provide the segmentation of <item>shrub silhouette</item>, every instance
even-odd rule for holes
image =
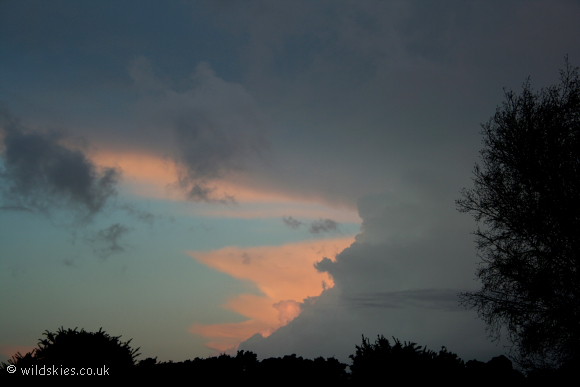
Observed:
[[[34,366],[51,366],[73,368],[79,369],[85,367],[96,368],[106,366],[110,375],[124,374],[134,369],[138,349],[131,348],[130,344],[131,340],[124,342],[120,341],[120,336],[111,336],[100,328],[97,332],[88,332],[83,329],[65,329],[61,327],[55,332],[47,331],[43,333],[44,338],[39,340],[37,347],[25,355],[17,354],[10,359],[7,364],[3,364],[3,369],[9,364],[15,365],[19,368]]]
[[[393,345],[382,335],[377,337],[374,344],[370,343],[369,339],[363,336],[361,346],[357,345],[355,354],[350,356],[352,363],[351,367],[352,379],[355,384],[368,384],[375,380],[381,380],[388,374],[390,380],[398,382],[443,380],[448,381],[464,379],[464,363],[457,355],[450,352],[444,347],[437,353],[411,342],[403,342],[393,337]]]

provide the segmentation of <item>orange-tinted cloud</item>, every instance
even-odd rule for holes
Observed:
[[[236,350],[237,346],[243,341],[258,333],[266,336],[271,332],[271,328],[265,322],[254,320],[248,320],[238,323],[230,323],[206,325],[195,325],[190,328],[190,332],[201,335],[209,339],[205,345],[218,353],[231,353]]]
[[[339,222],[360,222],[360,218],[354,205],[340,207],[335,204],[326,203],[323,198],[303,197],[296,194],[292,195],[279,191],[272,187],[261,187],[242,174],[231,174],[226,178],[218,179],[208,182],[208,187],[213,189],[216,197],[234,197],[236,202],[244,205],[206,207],[195,210],[202,215],[215,217],[250,218],[269,218],[276,217],[280,218],[290,215],[296,217],[312,219],[323,218],[330,218]],[[92,159],[96,164],[105,166],[118,167],[122,172],[124,186],[134,195],[163,199],[176,200],[185,200],[185,194],[177,185],[179,175],[178,166],[173,161],[151,153],[139,152],[127,150],[123,151],[102,151],[91,154]]]
[[[140,196],[169,199],[180,199],[179,193],[174,187],[177,180],[177,169],[175,163],[171,161],[155,155],[142,152],[128,151],[106,152],[103,151],[92,154],[92,160],[100,165],[114,166],[121,169],[124,182],[131,193]]]
[[[287,324],[301,313],[301,304],[306,298],[320,295],[323,290],[333,286],[333,281],[329,274],[318,272],[313,265],[326,257],[332,260],[343,250],[354,242],[354,236],[344,238],[326,239],[295,243],[278,246],[265,246],[245,248],[229,247],[211,251],[192,251],[188,253],[198,261],[238,279],[252,281],[262,294],[241,294],[229,300],[225,307],[238,313],[248,319],[239,323],[234,323],[203,325],[194,325],[191,329],[192,333],[199,334],[210,339],[206,346],[220,352],[236,349],[239,343],[258,333],[266,337],[280,327]]]
[[[179,176],[179,169],[174,161],[156,155],[143,152],[118,151],[116,152],[100,152],[93,154],[93,160],[101,165],[116,166],[122,170],[124,178],[135,188],[141,188],[133,193],[143,195],[152,195],[156,197],[166,197],[168,193],[168,187],[176,186]],[[227,179],[218,179],[208,182],[208,187],[214,190],[217,197],[234,196],[238,202],[259,202],[280,203],[292,200],[292,198],[280,192],[269,191],[253,188],[244,182],[243,178],[239,176],[231,176]],[[140,189],[147,187],[145,191]]]

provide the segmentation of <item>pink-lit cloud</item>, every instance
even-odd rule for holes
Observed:
[[[354,205],[350,206],[327,203],[323,197],[307,197],[296,194],[292,195],[272,187],[260,186],[248,176],[241,173],[237,173],[209,182],[208,186],[214,190],[214,195],[218,197],[233,197],[238,205],[220,206],[206,206],[201,209],[196,208],[197,213],[204,216],[228,218],[281,218],[288,215],[309,219],[330,218],[343,223],[351,222],[356,223],[360,222],[360,218]],[[122,151],[103,151],[92,153],[91,158],[99,165],[106,165],[113,166],[122,171],[122,182],[130,194],[140,196],[168,200],[185,200],[184,192],[178,187],[179,168],[174,161],[152,153],[126,150]]]
[[[164,199],[179,199],[181,195],[174,189],[170,188],[175,185],[177,173],[175,164],[171,161],[155,155],[143,152],[129,151],[101,151],[91,155],[92,159],[100,165],[112,165],[118,168],[122,171],[123,181],[129,192],[134,195]]]
[[[228,247],[211,251],[192,251],[188,253],[198,261],[238,279],[253,282],[261,294],[241,294],[229,300],[223,307],[238,313],[246,318],[243,322],[192,326],[190,332],[209,338],[207,346],[219,352],[235,350],[239,343],[258,333],[266,337],[282,326],[286,325],[300,314],[302,302],[308,298],[320,295],[324,289],[334,286],[333,278],[327,273],[317,271],[314,265],[325,257],[334,260],[337,255],[354,242],[354,236],[340,238],[316,240],[276,246],[265,246],[244,248],[236,247]]]

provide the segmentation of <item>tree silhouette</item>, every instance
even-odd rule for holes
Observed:
[[[577,68],[571,68],[566,57],[566,66],[561,72],[560,83],[535,92],[528,78],[520,94],[505,92],[505,100],[490,120],[482,125],[483,145],[481,152],[481,164],[476,164],[474,171],[473,188],[463,190],[461,199],[456,202],[459,210],[473,215],[478,224],[475,236],[481,263],[476,274],[483,284],[479,291],[462,294],[464,304],[477,310],[495,337],[499,337],[502,328],[506,328],[521,366],[532,368],[571,366],[580,360],[580,219],[580,81]]]

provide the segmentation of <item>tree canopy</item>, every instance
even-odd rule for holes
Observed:
[[[474,168],[473,188],[463,190],[461,199],[457,200],[458,210],[473,215],[478,224],[475,236],[481,263],[476,273],[483,286],[480,290],[463,294],[463,301],[469,307],[475,308],[496,336],[505,327],[513,344],[517,359],[522,366],[530,368],[554,368],[577,364],[580,358],[580,228],[580,89],[578,68],[570,66],[566,58],[566,65],[560,72],[560,83],[535,91],[528,78],[520,93],[506,92],[504,101],[490,120],[482,125],[483,145],[480,162]]]

